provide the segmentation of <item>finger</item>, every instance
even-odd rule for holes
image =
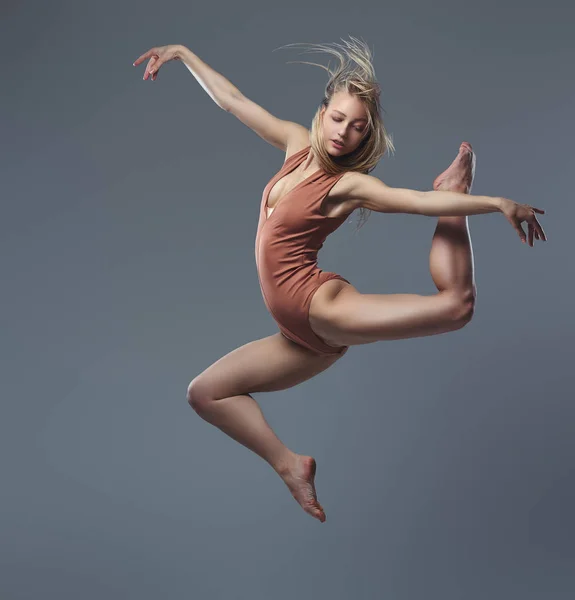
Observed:
[[[537,230],[538,234],[543,241],[547,241],[546,234],[545,234],[543,229],[537,220],[535,220],[535,226]]]
[[[141,56],[137,58],[133,65],[136,66],[142,63],[146,59],[151,57],[151,55],[155,52],[156,48],[152,48],[145,53],[141,55]]]
[[[522,241],[523,242],[525,243],[526,239],[526,235],[523,229],[520,224],[520,223],[513,221],[513,225],[516,230]]]
[[[144,80],[146,80],[149,76],[157,58],[156,56],[152,56],[149,61],[144,74]]]
[[[150,70],[150,75],[154,75],[156,77],[159,70],[159,69],[163,63],[162,63],[159,58],[153,65]]]
[[[545,211],[544,210],[533,207],[531,207],[534,211],[539,213],[541,214],[545,214]]]
[[[534,228],[532,224],[529,224],[528,227],[528,238],[529,242],[528,242],[530,247],[533,247]]]

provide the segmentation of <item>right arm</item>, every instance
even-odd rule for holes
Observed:
[[[185,46],[178,45],[176,51],[176,58],[182,61],[190,72],[217,105],[224,110],[228,111],[229,107],[232,103],[232,98],[236,96],[241,96],[241,91],[226,78],[212,68]]]
[[[158,71],[162,64],[171,60],[181,60],[211,98],[222,109],[232,114],[249,127],[263,139],[269,143],[285,152],[291,141],[308,135],[308,130],[297,123],[280,119],[276,117],[248,98],[234,85],[227,79],[208,65],[184,45],[171,45],[160,47],[154,47],[137,59],[134,65],[140,64],[146,58],[150,59],[144,74],[145,80],[149,73],[154,81],[157,77]]]
[[[184,46],[180,46],[179,53],[182,61],[214,101],[222,108],[236,117],[267,142],[285,152],[291,139],[299,135],[304,135],[308,133],[306,128],[296,123],[278,118],[247,97],[235,86],[223,76],[215,71]]]

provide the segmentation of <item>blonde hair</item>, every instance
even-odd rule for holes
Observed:
[[[381,89],[376,79],[372,61],[372,54],[367,44],[350,35],[351,43],[341,38],[343,45],[337,43],[327,44],[313,44],[295,43],[279,47],[301,46],[310,48],[310,52],[319,52],[323,51],[333,54],[339,61],[339,66],[333,71],[321,64],[301,61],[287,61],[291,63],[308,64],[326,69],[330,76],[325,88],[324,96],[312,120],[310,140],[312,149],[322,169],[330,175],[336,175],[346,171],[356,171],[366,174],[372,171],[386,152],[391,153],[395,152],[394,144],[383,123],[380,102]],[[320,131],[322,107],[327,108],[335,94],[344,91],[359,98],[366,108],[368,121],[362,140],[354,152],[340,157],[332,157],[321,143]],[[360,207],[360,215],[364,216],[370,211]],[[364,223],[360,223],[357,229]]]

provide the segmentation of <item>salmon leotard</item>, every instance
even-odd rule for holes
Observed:
[[[325,282],[332,279],[348,280],[335,273],[324,271],[317,266],[317,255],[327,236],[338,228],[350,214],[333,217],[323,216],[320,211],[321,204],[331,188],[344,174],[329,175],[320,169],[299,183],[279,200],[271,215],[267,218],[267,203],[270,192],[276,182],[292,171],[305,160],[311,146],[307,146],[291,155],[264,188],[255,243],[255,258],[260,286],[265,305],[286,338],[319,354],[342,354],[349,346],[330,346],[312,330],[309,324],[309,307],[315,291]]]

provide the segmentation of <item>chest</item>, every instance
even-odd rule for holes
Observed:
[[[327,217],[334,218],[352,212],[353,208],[347,191],[348,185],[347,172],[332,186],[323,200],[320,209],[321,214]],[[266,211],[266,217],[269,218],[279,203],[290,200],[288,195],[297,187],[313,174],[300,172],[297,168],[296,170],[283,176],[273,184],[269,191],[267,198],[267,203],[264,208]]]

